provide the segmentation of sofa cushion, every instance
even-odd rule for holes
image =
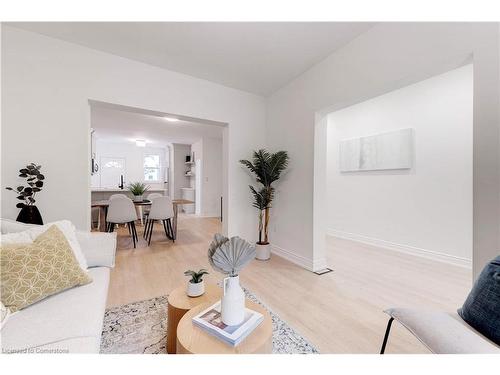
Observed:
[[[2,330],[2,340],[1,344],[3,352],[13,352],[24,351],[34,348],[49,348],[78,353],[98,353],[99,349],[109,281],[109,269],[104,267],[90,268],[89,273],[94,281],[87,285],[71,289],[47,298],[12,315]]]
[[[1,269],[0,277],[1,281],[1,301],[13,312],[24,308],[51,295],[73,287],[89,283],[93,280],[87,273],[81,269],[63,233],[54,224],[46,232],[37,237],[33,243],[12,245],[2,245],[0,249]]]
[[[476,281],[461,309],[458,310],[459,315],[470,325],[500,346],[500,255],[487,264]]]
[[[0,219],[1,234],[1,244],[26,243],[33,242],[37,237],[53,225],[56,225],[64,234],[71,247],[72,250],[82,269],[85,270],[88,268],[87,262],[77,239],[76,229],[72,223],[68,220],[62,220],[49,223],[42,225],[27,224],[7,219]]]

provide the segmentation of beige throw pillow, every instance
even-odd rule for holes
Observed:
[[[11,229],[11,232],[3,233],[0,237],[0,242],[2,245],[7,244],[31,243],[40,235],[48,230],[52,225],[56,225],[62,231],[71,247],[75,256],[81,267],[84,271],[88,268],[85,256],[84,256],[76,236],[76,229],[72,223],[68,220],[63,220],[57,221],[43,225],[35,225],[13,222],[5,219],[1,219],[2,231],[6,229]]]
[[[32,243],[20,244],[8,244],[0,246],[0,253],[1,271],[0,275],[1,285],[1,301],[12,312],[22,309],[51,295],[79,285],[90,283],[92,279],[87,272],[82,270],[65,236],[57,226],[53,225],[48,230],[37,237]]]

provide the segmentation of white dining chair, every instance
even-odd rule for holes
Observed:
[[[160,193],[150,193],[147,197],[146,199],[151,201],[156,198],[162,197],[164,196]]]
[[[156,198],[153,200],[146,224],[145,230],[146,238],[148,241],[148,247],[150,243],[155,221],[162,221],[166,236],[170,239],[175,242],[174,233],[173,234],[172,224],[171,220],[174,216],[173,204],[170,198],[166,196],[162,196]]]
[[[164,194],[156,193],[151,193],[145,198],[148,200],[152,202],[155,198],[162,197],[163,195]],[[143,217],[147,220],[148,214],[149,216],[150,207],[146,206],[144,206],[141,212]],[[144,239],[146,234],[146,232],[145,230],[144,233]],[[141,221],[142,223],[142,220]]]
[[[125,198],[130,199],[127,195],[119,193],[120,194],[112,194],[109,198],[109,200],[120,199]]]
[[[137,215],[134,204],[131,199],[128,198],[124,199],[110,199],[106,220],[107,224],[107,228],[106,228],[108,232],[113,232],[115,224],[127,224],[129,231],[129,235],[131,233],[135,249],[138,240],[137,231],[136,232],[135,222],[137,219]]]

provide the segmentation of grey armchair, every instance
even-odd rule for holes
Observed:
[[[380,354],[384,354],[388,340],[393,321],[396,320],[412,333],[417,339],[433,353],[440,354],[500,354],[500,347],[474,329],[468,324],[456,313],[448,313],[440,311],[430,311],[414,309],[396,308],[393,308],[383,311],[390,316],[382,345]]]

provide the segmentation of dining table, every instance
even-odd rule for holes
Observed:
[[[109,205],[110,200],[99,200],[91,202],[91,208],[98,207],[99,209],[99,231],[105,232],[106,224],[106,212]],[[177,236],[177,229],[178,211],[180,206],[187,204],[194,204],[195,202],[190,200],[184,199],[173,199],[172,202],[174,215],[172,224],[173,234],[175,240]],[[144,200],[142,201],[133,201],[134,204],[138,209],[141,223],[143,226],[142,209],[145,206],[151,206],[152,202],[149,200]]]

